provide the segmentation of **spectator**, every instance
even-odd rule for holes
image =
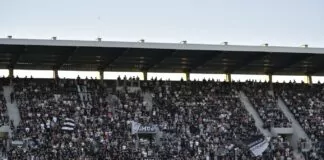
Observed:
[[[15,99],[14,94],[14,92],[11,92],[10,95],[10,99],[12,104],[15,100],[14,97]]]
[[[251,103],[259,114],[264,123],[264,127],[270,129],[271,127],[280,128],[284,128],[291,127],[291,123],[285,116],[282,111],[278,107],[276,98],[270,93],[269,85],[266,81],[265,83],[252,81],[247,81],[249,82],[244,83],[242,88],[249,98]]]
[[[132,78],[129,82],[125,76],[123,83],[125,88],[111,94],[108,89],[109,82],[102,84],[92,78],[83,80],[79,78],[75,80],[61,79],[54,81],[38,81],[27,79],[15,79],[15,98],[19,107],[21,122],[13,133],[14,139],[26,141],[26,146],[12,148],[9,152],[10,159],[22,159],[26,157],[32,159],[141,159],[145,158],[168,159],[231,159],[254,160],[278,157],[291,158],[291,147],[284,138],[280,137],[273,139],[269,142],[272,147],[267,150],[263,156],[255,157],[251,154],[247,145],[253,138],[262,135],[255,126],[253,118],[248,114],[239,99],[238,92],[241,88],[241,83],[216,82],[212,80],[200,82],[190,81],[173,82],[154,79],[140,84],[138,79]],[[135,134],[134,125],[145,126],[153,126],[157,128],[150,130],[154,134]],[[138,86],[133,84],[139,84],[153,97],[151,105],[140,90],[128,90],[127,86]],[[117,81],[122,81],[119,77]]]
[[[324,94],[323,85],[321,84],[308,85],[303,83],[299,84],[290,82],[291,83],[276,84],[274,85],[276,93],[279,96],[283,99],[289,109],[294,115],[297,120],[304,129],[311,139],[313,143],[313,147],[314,147],[308,157],[318,157],[318,155],[323,153],[324,148],[322,148],[320,144],[324,142],[324,110],[323,106],[324,102],[323,96]]]

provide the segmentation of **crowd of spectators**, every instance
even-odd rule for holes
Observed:
[[[3,84],[5,80],[5,78],[1,78],[0,81],[0,126],[7,125],[9,124],[9,118],[7,110],[6,100],[4,96],[3,89]]]
[[[235,85],[230,83],[209,81],[197,82],[172,82],[170,87],[168,82],[159,81],[155,79],[144,85],[152,91],[154,103],[152,113],[154,113],[152,117],[152,122],[161,125],[164,130],[171,131],[174,141],[168,141],[168,150],[172,150],[177,151],[172,153],[165,153],[165,155],[177,157],[181,159],[186,157],[194,159],[202,159],[208,157],[213,157],[217,156],[223,158],[236,157],[240,159],[250,159],[251,157],[248,151],[244,146],[249,140],[255,136],[260,135],[260,133],[255,126],[253,118],[246,112],[239,99],[237,93],[237,89]]]
[[[16,129],[13,135],[15,140],[23,140],[27,145],[23,147],[13,147],[9,154],[10,159],[36,158],[41,159],[73,159],[77,158],[86,159],[132,159],[133,154],[128,153],[132,147],[128,145],[129,127],[126,122],[127,118],[127,114],[131,114],[133,112],[123,112],[124,105],[121,105],[117,98],[107,93],[105,87],[99,84],[99,81],[91,79],[87,80],[68,80],[64,79],[55,81],[41,83],[41,82],[36,83],[30,79],[15,79],[15,95],[21,116],[21,123]],[[71,119],[74,124],[70,124],[70,130],[63,129],[67,119]]]
[[[293,149],[289,142],[287,138],[282,136],[277,136],[279,137],[274,137],[270,140],[269,151],[268,153],[271,155],[272,155],[273,159],[278,160],[293,160],[294,158]]]
[[[20,112],[21,120],[20,124],[18,125],[13,134],[13,140],[20,140],[28,143],[25,148],[12,148],[12,149],[9,155],[10,159],[21,159],[25,157],[31,158],[31,157],[43,159],[47,159],[52,156],[56,157],[57,150],[64,152],[66,151],[64,147],[60,148],[60,144],[67,146],[66,139],[72,137],[67,137],[61,130],[60,126],[64,117],[69,117],[73,115],[78,105],[77,97],[73,90],[75,87],[74,81],[62,81],[56,84],[54,81],[36,82],[31,79],[24,78],[26,79],[15,79],[14,83],[15,97]]]
[[[271,127],[280,128],[284,128],[291,127],[291,122],[287,119],[283,113],[279,108],[277,102],[277,98],[270,92],[270,87],[269,83],[265,82],[248,81],[244,83],[242,88],[245,93],[248,97],[253,106],[259,114],[264,123],[264,127],[270,129]]]
[[[217,159],[240,159],[244,160],[265,159],[293,159],[292,149],[286,139],[281,137],[271,138],[270,145],[263,155],[258,157],[253,156],[247,145],[261,134],[255,126],[255,122],[242,105],[237,94],[243,85],[239,83],[230,83],[209,80],[201,82],[191,81],[170,82],[155,79],[140,82],[136,77],[129,80],[118,78],[118,84],[126,87],[124,89],[109,93],[107,84],[91,78],[83,80],[79,79],[73,80],[62,79],[56,80],[37,81],[27,78],[14,80],[14,96],[19,108],[22,122],[13,131],[13,140],[23,141],[25,145],[17,147],[13,146],[8,154],[9,159],[22,159],[26,158],[43,159],[154,159]],[[145,126],[157,126],[158,130],[153,134],[133,134],[132,125],[135,122]],[[141,87],[144,92],[136,90],[131,91],[127,89],[128,85]],[[143,94],[150,94],[152,98],[152,104],[148,103]],[[71,119],[70,129],[63,129],[67,119]]]
[[[275,91],[278,96],[282,97],[283,100],[296,119],[304,129],[307,134],[310,138],[313,143],[313,147],[310,156],[313,157],[317,157],[320,153],[323,157],[324,145],[323,147],[324,137],[324,93],[324,88],[323,84],[314,84],[312,85],[301,83],[300,84],[291,82],[290,83],[274,84]]]

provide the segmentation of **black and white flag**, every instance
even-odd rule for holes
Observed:
[[[62,130],[67,131],[73,131],[75,127],[75,121],[74,120],[69,118],[65,118],[64,121],[63,125],[62,126]]]
[[[262,136],[260,136],[250,143],[249,142],[248,146],[250,150],[253,154],[255,156],[261,156],[264,151],[268,148],[269,144],[269,139]]]

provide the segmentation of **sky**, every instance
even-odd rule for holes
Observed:
[[[324,47],[324,0],[318,0],[199,0],[112,0],[0,0],[0,37],[4,38],[11,34],[14,38],[49,39],[55,35],[59,39],[82,40],[94,40],[98,37],[108,41],[137,41],[144,38],[146,42],[165,42],[178,43],[184,40],[190,43],[219,44],[226,41],[234,45],[260,45],[266,43],[275,46],[300,46],[307,43],[310,47]]]
[[[147,42],[163,42],[178,43],[185,40],[189,43],[208,44],[220,44],[225,41],[235,45],[261,45],[267,43],[273,46],[299,46],[307,44],[311,47],[324,47],[324,0],[318,0],[197,0],[107,0],[0,0],[0,38],[4,38],[11,34],[14,38],[43,39],[49,39],[55,35],[58,39],[77,40],[94,40],[99,37],[106,41],[130,41],[136,42],[143,38]],[[34,73],[38,75],[52,77],[52,70],[45,73]],[[71,74],[61,72],[62,76],[75,76],[80,73]],[[29,70],[17,72],[21,75],[30,74]],[[175,78],[184,77],[181,73]],[[8,70],[4,70],[3,74],[8,74]],[[99,73],[92,73],[95,77]],[[260,78],[267,79],[266,75]],[[300,81],[305,77],[299,77]],[[90,74],[86,73],[84,77]]]

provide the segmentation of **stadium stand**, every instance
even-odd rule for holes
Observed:
[[[140,92],[128,93],[127,89],[118,92],[114,100],[111,98],[107,101],[102,100],[108,92],[96,92],[101,86],[93,80],[61,80],[57,83],[51,82],[36,83],[31,79],[18,79],[15,88],[16,96],[23,121],[17,128],[13,138],[28,140],[28,149],[24,151],[17,148],[9,153],[11,159],[22,159],[26,151],[29,158],[34,157],[45,159],[52,157],[56,159],[72,158],[115,159],[138,159],[145,158],[168,159],[181,159],[185,158],[196,159],[205,159],[214,157],[225,158],[254,159],[246,146],[255,137],[259,137],[260,133],[254,125],[253,119],[244,110],[237,96],[237,85],[224,82],[173,82],[171,86],[166,82],[156,80],[142,83],[148,83],[148,91],[152,92],[154,105],[151,109],[147,107]],[[163,133],[158,141],[153,140],[151,135],[140,134],[141,138],[132,135],[131,125],[136,122],[148,126],[156,124]],[[274,139],[270,143],[272,147],[263,154],[264,159],[277,156],[292,157],[290,150],[286,152],[282,142],[287,146],[286,142],[282,140],[278,141]],[[76,86],[85,86],[91,93],[93,101],[81,100],[81,94],[77,94]],[[66,122],[67,117],[73,121]],[[130,84],[128,80],[124,84]]]
[[[21,120],[17,126],[7,120],[8,101],[2,95],[1,107],[1,122],[11,126],[9,137],[2,136],[2,129],[0,137],[5,140],[1,147],[2,156],[11,159],[208,159],[238,159],[247,160],[294,159],[319,160],[323,154],[323,144],[322,85],[316,84],[311,85],[290,83],[286,84],[272,84],[271,74],[321,74],[322,63],[324,50],[316,48],[277,47],[216,45],[169,44],[118,42],[64,41],[9,39],[0,39],[0,67],[9,69],[8,81],[4,86],[14,93],[5,93],[10,96],[10,107],[18,107]],[[264,123],[264,128],[293,128],[293,134],[274,134],[266,137],[257,125],[257,121],[245,107],[239,95],[243,91]],[[53,69],[54,79],[13,78],[14,69],[40,69]],[[304,138],[289,120],[278,106],[278,101],[281,97],[312,141],[311,149],[307,151]],[[95,70],[100,72],[100,79],[85,78],[67,79],[58,75],[58,70]],[[270,83],[254,82],[231,82],[231,73],[268,74]],[[148,81],[147,72],[185,72],[186,76],[179,81],[167,81],[154,78]],[[143,81],[138,77],[119,77],[113,81],[104,80],[104,71],[141,71],[144,75]],[[205,73],[226,73],[226,82],[210,80],[190,81],[190,72]],[[312,64],[311,68],[305,68],[305,61]],[[273,96],[271,84],[275,92]],[[294,140],[299,140],[295,146]]]
[[[312,149],[318,152],[323,152],[324,134],[323,103],[322,97],[323,91],[323,84],[315,84],[311,85],[305,84],[298,84],[290,82],[286,84],[275,84],[275,89],[278,95],[282,97],[284,101],[290,110],[294,115],[311,139],[314,144]]]
[[[271,96],[269,83],[255,82],[252,81],[244,83],[244,84],[243,88],[242,88],[249,98],[251,102],[258,112],[263,121],[265,126],[264,127],[269,129],[269,128],[273,127],[280,128],[286,128],[291,127],[291,123],[285,116],[278,107],[277,104],[277,100],[274,95],[272,95]]]
[[[254,124],[253,119],[251,119],[242,106],[237,96],[235,87],[227,83],[204,82],[200,83],[181,82],[173,84],[168,88],[157,85],[154,90],[154,101],[155,103],[154,110],[158,110],[162,117],[157,120],[161,120],[163,116],[167,124],[163,127],[168,130],[173,130],[177,132],[176,136],[183,139],[185,135],[185,143],[197,141],[202,144],[205,148],[202,147],[202,153],[206,152],[210,152],[211,146],[208,147],[208,142],[213,140],[218,149],[215,154],[219,155],[234,156],[235,152],[231,153],[229,147],[233,147],[241,152],[244,148],[240,147],[239,142],[246,143],[251,137],[260,135],[260,134]],[[199,147],[193,148],[196,153],[195,154],[191,153],[192,158],[198,158],[199,153]],[[190,133],[186,135],[185,128],[189,128]],[[237,128],[233,130],[229,128]],[[242,155],[237,155],[241,158]]]
[[[0,126],[7,125],[9,124],[9,117],[8,115],[6,103],[7,103],[5,98],[3,94],[3,91],[2,84],[0,84],[0,117],[1,115],[0,120]],[[4,79],[3,77],[0,81],[3,82],[3,78]]]

